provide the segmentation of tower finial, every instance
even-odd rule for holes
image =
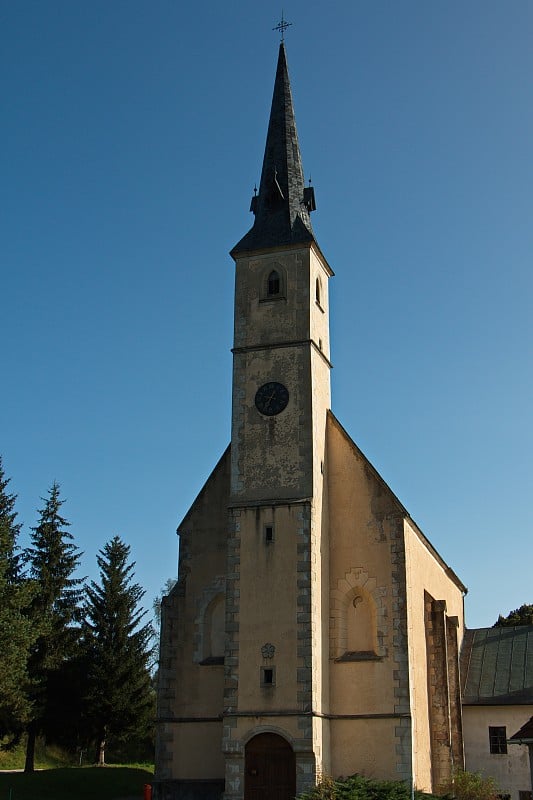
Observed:
[[[282,9],[281,21],[272,30],[280,31],[281,38],[281,42],[284,43],[284,36],[285,32],[288,27],[292,26],[292,23],[287,22],[284,18],[283,11]]]

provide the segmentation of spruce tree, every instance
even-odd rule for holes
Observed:
[[[21,527],[16,521],[17,514],[14,508],[16,500],[16,495],[10,494],[7,490],[10,479],[5,476],[2,459],[0,455],[0,522],[2,526],[1,554],[3,561],[5,579],[14,583],[21,577],[21,558],[17,542]]]
[[[96,761],[101,765],[105,764],[105,749],[107,741],[123,742],[129,739],[138,739],[145,735],[152,721],[154,705],[154,698],[150,675],[150,667],[153,651],[152,643],[154,634],[151,624],[141,624],[146,613],[139,605],[145,593],[139,585],[133,582],[135,562],[128,563],[130,548],[116,535],[99,553],[97,560],[100,571],[100,583],[92,582],[87,589],[86,622],[86,637],[90,655],[88,678],[87,714],[96,744]]]
[[[36,736],[45,726],[54,678],[60,670],[64,669],[65,662],[76,655],[80,632],[81,604],[83,597],[83,579],[73,577],[82,555],[73,542],[73,537],[67,529],[70,525],[60,513],[64,501],[60,497],[60,486],[54,482],[41,510],[38,526],[32,528],[31,545],[24,554],[29,565],[29,573],[36,586],[31,608],[32,619],[38,634],[29,663],[30,685],[33,713],[28,729],[25,771],[34,771],[34,753]]]
[[[30,715],[30,702],[25,690],[27,686],[27,667],[30,650],[35,638],[28,612],[31,601],[31,585],[23,575],[17,541],[21,526],[16,521],[16,513],[14,509],[16,496],[7,491],[9,480],[5,476],[0,456],[0,738],[8,738],[7,746],[17,741]]]

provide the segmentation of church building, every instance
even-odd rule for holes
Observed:
[[[315,208],[314,188],[305,185],[284,46],[281,42],[259,191],[252,199],[253,227],[230,251],[236,266],[235,289],[231,442],[178,528],[180,543],[178,583],[163,601],[154,799],[160,800],[287,800],[314,785],[321,775],[345,776],[357,773],[376,778],[405,780],[420,789],[438,792],[464,764],[459,671],[459,655],[464,632],[464,587],[331,411],[328,283],[334,273],[314,235],[310,217]]]

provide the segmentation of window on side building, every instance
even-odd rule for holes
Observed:
[[[507,745],[506,726],[489,726],[489,745],[491,754],[507,754]]]

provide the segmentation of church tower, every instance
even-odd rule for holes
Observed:
[[[315,209],[314,189],[305,186],[284,46],[281,42],[259,191],[252,201],[255,223],[231,253],[236,262],[236,272],[229,544],[235,569],[233,577],[227,576],[227,610],[232,609],[239,624],[228,633],[231,656],[226,666],[225,705],[226,798],[242,796],[233,780],[233,744],[263,730],[268,734],[247,744],[248,749],[284,746],[272,733],[278,729],[295,744],[297,790],[314,777],[316,754],[323,750],[323,720],[311,716],[311,709],[321,710],[326,677],[324,655],[328,614],[323,608],[321,576],[327,573],[327,512],[323,509],[326,421],[330,400],[328,281],[333,274],[314,237],[309,214]],[[244,780],[251,784],[255,779],[248,769]],[[259,789],[262,769],[257,767]]]
[[[231,251],[236,267],[235,290],[231,442],[180,525],[179,580],[162,604],[154,800],[289,800],[314,785],[320,775],[362,775],[413,782],[419,789],[440,791],[463,762],[459,654],[464,629],[463,586],[331,412],[328,281],[333,274],[315,238],[310,217],[315,208],[314,188],[305,184],[283,41],[280,46],[259,191],[252,197],[253,226]]]

